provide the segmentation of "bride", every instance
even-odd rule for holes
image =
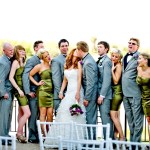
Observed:
[[[77,55],[76,50],[77,49],[73,49],[69,54],[66,59],[64,74],[64,77],[61,89],[59,93],[59,97],[61,100],[55,120],[55,122],[75,122],[81,124],[85,124],[86,122],[85,112],[85,108],[83,104],[83,89],[81,85],[82,73],[82,67],[80,59]],[[70,107],[77,102],[80,106],[83,112],[83,114],[75,115],[72,116],[69,110]],[[71,131],[69,130],[67,130],[67,134],[66,136],[66,131],[65,134],[65,138],[68,135],[69,138],[69,136]],[[51,143],[51,140],[46,139],[45,142],[47,144]],[[49,134],[53,135],[53,132],[49,133],[49,132],[53,130],[49,130],[48,134],[49,137]],[[64,97],[64,92],[66,88],[67,86],[67,90]],[[64,136],[59,134],[58,136]],[[57,130],[55,129],[54,129],[55,131]]]

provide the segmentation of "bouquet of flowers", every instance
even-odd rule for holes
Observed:
[[[83,114],[83,112],[80,106],[78,105],[80,104],[75,103],[77,104],[73,104],[69,109],[69,110],[71,114],[71,116],[77,115],[77,116],[81,114]]]

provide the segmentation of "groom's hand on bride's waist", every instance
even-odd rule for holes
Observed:
[[[89,101],[84,99],[83,103],[85,107],[87,107],[89,102],[87,102]]]

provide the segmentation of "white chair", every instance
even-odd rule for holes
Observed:
[[[74,126],[73,122],[41,122],[38,120],[37,122],[39,138],[40,142],[40,150],[44,150],[44,146],[46,148],[58,148],[59,144],[59,136],[60,136],[64,139],[73,139],[73,136]],[[45,126],[44,127],[44,131],[45,135],[44,137],[41,129],[41,125]],[[68,132],[69,130],[70,132]],[[67,134],[69,133],[69,135]]]
[[[79,124],[75,123],[75,129],[77,137],[77,140],[97,140],[104,139],[104,135],[103,132],[105,129],[106,133],[106,140],[110,138],[110,125],[108,124],[104,125],[100,124],[101,125],[95,124],[97,125],[89,124]]]
[[[0,136],[0,150],[8,150],[8,148],[12,150],[16,150],[16,136],[14,135],[10,137],[8,137]],[[8,146],[8,140],[10,140],[12,144],[10,145],[12,146]],[[5,141],[5,145],[2,145],[2,141]]]
[[[121,150],[119,149],[123,150],[127,150],[125,149],[132,150],[149,150],[150,149],[150,145],[144,143],[138,142],[134,142],[124,141],[120,141],[109,139],[109,142],[110,150],[113,150],[113,146],[117,147],[114,149],[117,150]]]
[[[59,150],[63,150],[65,148],[67,150],[109,150],[109,141],[101,140],[102,141],[94,140],[65,140],[60,137],[59,142]],[[105,146],[106,144],[106,148]]]
[[[94,142],[98,144],[98,145],[101,145],[101,150],[102,149],[107,149],[109,148],[109,144],[110,143],[106,142],[110,137],[110,125],[108,124],[104,125],[100,125],[96,124],[98,125],[88,124],[79,124],[75,123],[74,126],[75,124],[75,130],[77,138],[76,139],[79,143],[79,144],[76,145],[77,149],[81,147],[83,147],[83,145],[89,146],[87,148],[89,147],[94,149],[95,147],[95,146]],[[105,130],[106,131],[106,135],[104,139],[104,136],[103,131]],[[82,142],[82,146],[80,143],[80,142]],[[97,146],[99,147],[100,147],[100,146]]]

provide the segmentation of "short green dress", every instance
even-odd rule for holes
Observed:
[[[146,78],[138,76],[137,76],[136,80],[137,84],[139,84],[141,88],[142,96],[142,105],[145,116],[150,116],[150,78]]]
[[[119,81],[118,85],[114,85],[112,86],[113,90],[113,99],[111,101],[111,105],[110,110],[117,111],[120,109],[120,106],[123,100],[123,97],[121,84]]]
[[[53,107],[54,103],[53,98],[53,88],[52,79],[52,75],[50,69],[47,69],[40,73],[41,80],[42,80],[46,83],[43,85],[39,86],[37,91],[38,103],[39,107]]]
[[[14,77],[17,84],[22,91],[24,91],[23,88],[22,76],[24,69],[24,67],[21,67],[17,69]],[[18,102],[20,106],[24,106],[28,105],[28,100],[26,96],[26,94],[24,97],[20,97],[20,96],[17,90],[15,90],[15,94],[14,92],[16,99],[17,97]]]

